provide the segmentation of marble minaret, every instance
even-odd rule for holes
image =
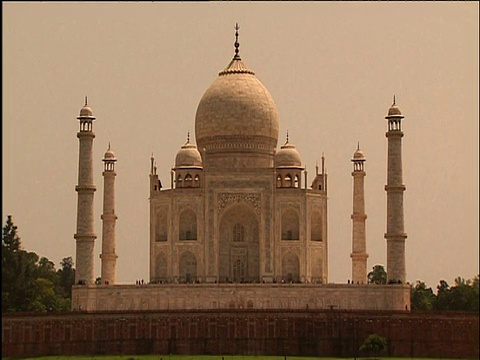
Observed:
[[[387,193],[387,230],[385,234],[385,238],[387,242],[387,279],[388,283],[405,283],[406,279],[405,248],[405,240],[407,236],[404,229],[403,194],[405,188],[402,177],[402,138],[404,134],[401,129],[401,122],[404,117],[395,102],[395,97],[386,117],[388,124],[388,130],[386,134],[388,141],[387,182],[385,189]]]
[[[102,161],[104,162],[104,170],[102,174],[104,178],[104,186],[103,213],[101,217],[103,222],[102,241],[102,253],[100,254],[101,262],[101,279],[103,285],[114,285],[116,277],[116,262],[117,256],[115,252],[116,244],[116,239],[115,228],[117,217],[115,213],[115,179],[116,175],[115,168],[115,163],[117,160],[109,145],[108,149],[106,152]]]
[[[78,195],[77,208],[77,225],[76,232],[74,236],[76,240],[76,261],[75,284],[91,285],[95,283],[94,274],[94,245],[96,237],[94,226],[94,193],[96,190],[93,179],[93,140],[95,137],[93,130],[93,122],[95,119],[92,110],[87,103],[87,98],[85,98],[85,104],[80,111],[80,115],[77,118],[80,124],[80,128],[77,134],[79,141],[79,153],[78,184],[75,189]]]
[[[367,262],[368,254],[366,251],[366,228],[365,224],[367,216],[365,212],[364,181],[366,174],[364,167],[366,159],[358,144],[357,149],[354,154],[352,159],[353,165],[353,170],[352,174],[353,180],[353,211],[351,218],[353,223],[352,230],[352,252],[350,256],[352,260],[352,282],[355,284],[363,284],[367,282]]]

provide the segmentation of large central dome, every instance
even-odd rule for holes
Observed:
[[[200,151],[204,151],[204,166],[212,168],[268,168],[273,167],[273,161],[278,139],[278,112],[275,104],[269,92],[257,78],[252,70],[248,69],[238,54],[238,42],[236,42],[236,54],[228,66],[220,72],[218,77],[205,92],[198,106],[195,121],[195,128],[197,145]]]

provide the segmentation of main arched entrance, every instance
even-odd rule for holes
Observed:
[[[223,214],[220,220],[219,235],[219,282],[233,282],[237,283],[242,282],[259,282],[259,222],[256,214],[252,208],[246,204],[240,203],[229,207]]]

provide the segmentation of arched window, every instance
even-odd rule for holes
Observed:
[[[276,184],[277,188],[283,187],[282,186],[282,177],[281,175],[277,175]]]
[[[180,281],[189,283],[197,281],[197,261],[195,255],[189,251],[185,251],[181,256],[179,262],[179,271]]]
[[[177,180],[177,187],[182,187],[182,176],[180,175],[178,175]]]
[[[295,283],[299,281],[299,260],[297,255],[292,253],[288,253],[283,257],[282,262],[282,280],[290,283],[291,282]]]
[[[167,217],[167,210],[163,208],[160,209],[156,211],[155,224],[155,241],[167,241],[168,226]]]
[[[290,174],[287,174],[285,177],[285,182],[284,186],[287,187],[291,187],[292,185],[292,178]]]
[[[159,280],[166,280],[167,276],[167,259],[165,254],[163,253],[159,253],[156,258],[155,261],[155,274],[154,278],[158,281]]]
[[[195,185],[194,183],[195,188],[196,187],[199,187],[200,185],[200,178],[198,174],[196,174],[194,180]]]
[[[243,242],[244,240],[244,228],[242,224],[236,223],[233,228],[233,241],[236,242]]]
[[[293,209],[289,209],[284,211],[282,215],[282,240],[299,240],[299,219],[297,213]]]
[[[311,240],[314,241],[322,241],[322,220],[321,213],[319,209],[312,210],[310,222],[311,220],[310,228],[311,226]]]
[[[197,219],[196,215],[194,211],[190,209],[186,209],[180,214],[179,223],[179,240],[197,240]]]
[[[295,178],[294,182],[294,186],[295,188],[299,188],[299,182],[300,184],[299,179],[299,175],[296,175]]]
[[[234,261],[233,266],[233,281],[236,282],[240,282],[244,281],[245,275],[246,274],[245,267],[245,263],[243,260],[239,259],[238,259]]]
[[[311,270],[311,275],[313,279],[317,279],[315,281],[319,283],[322,283],[323,275],[323,266],[322,257],[319,255],[314,255],[313,257],[312,255]]]
[[[192,187],[192,179],[193,181],[191,174],[186,174],[184,181],[184,186],[187,187]]]

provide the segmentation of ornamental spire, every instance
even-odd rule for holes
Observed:
[[[321,156],[322,162],[322,174],[323,176],[326,172],[324,171],[326,170],[325,167],[325,159],[324,152],[322,152],[322,158]]]
[[[88,104],[87,94],[85,97],[85,102],[84,106],[87,106]]]
[[[232,74],[250,74],[255,75],[254,71],[248,69],[241,59],[239,52],[239,48],[240,44],[238,40],[238,35],[239,37],[238,31],[240,27],[236,22],[235,28],[236,32],[235,33],[235,44],[234,42],[235,50],[235,54],[233,58],[225,69],[219,72],[219,76],[227,75]]]
[[[393,97],[393,105],[395,105],[396,104],[395,95]]]
[[[150,160],[151,160],[151,175],[155,174],[154,173],[154,159],[153,152],[152,152]]]
[[[238,41],[239,32],[238,34],[239,27],[238,23],[236,23],[235,30],[236,30],[235,35],[236,39],[234,44],[235,48],[235,54],[234,58],[236,59],[240,59],[239,52],[239,47],[240,45]]]

